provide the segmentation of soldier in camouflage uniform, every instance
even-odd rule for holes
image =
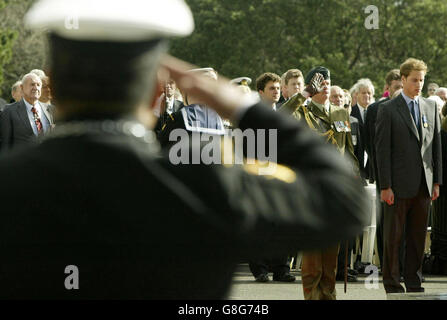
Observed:
[[[309,72],[304,80],[307,87],[303,94],[298,93],[294,96],[282,106],[281,111],[289,114],[301,121],[305,121],[310,128],[320,133],[327,142],[335,146],[342,155],[347,155],[353,167],[354,172],[359,175],[358,165],[357,160],[354,154],[354,149],[352,141],[349,115],[344,108],[333,105],[329,103],[330,85],[330,72],[327,68],[321,67],[316,67]],[[305,300],[336,300],[335,281],[336,283],[337,260],[339,245],[323,250],[304,253],[302,261],[302,282],[304,293]],[[305,106],[306,95],[312,96],[312,100]],[[313,90],[306,89],[313,86],[318,88],[317,92],[308,93]]]

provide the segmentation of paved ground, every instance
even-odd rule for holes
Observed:
[[[272,281],[265,283],[256,283],[248,268],[247,263],[239,266],[234,276],[233,282],[233,286],[228,298],[232,300],[304,300],[302,289],[300,273],[298,270],[290,272],[298,278],[294,283],[284,283]],[[355,283],[348,283],[347,294],[344,293],[344,286],[343,282],[337,282],[336,287],[338,300],[388,300],[384,290],[381,276],[379,276],[378,289],[368,289],[367,286],[373,286],[374,282],[365,274],[358,277],[359,281]],[[423,285],[425,289],[425,294],[410,294],[388,297],[394,299],[412,299],[447,300],[447,276],[441,276],[425,275],[426,281]],[[268,275],[272,280],[272,274]]]

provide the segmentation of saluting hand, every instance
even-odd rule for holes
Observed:
[[[168,55],[166,55],[161,63],[161,70],[159,73],[159,77],[171,78],[175,81],[182,92],[192,95],[220,114],[223,118],[232,120],[236,113],[237,109],[244,105],[244,100],[249,96],[245,94],[235,86],[230,84],[228,79],[220,76],[217,81],[209,81],[209,79],[201,75],[189,72],[187,71],[197,67]]]
[[[324,87],[323,83],[325,79],[324,80],[324,76],[320,73],[316,73],[312,78],[309,84],[306,86],[305,91],[307,91],[310,95],[311,97],[318,93],[322,92]]]

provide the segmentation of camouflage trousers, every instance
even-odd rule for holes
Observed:
[[[302,283],[305,300],[336,300],[336,291],[335,286],[336,282],[337,262],[338,258],[339,244],[334,247],[328,248],[324,250],[308,252],[303,252],[301,275],[302,273]]]

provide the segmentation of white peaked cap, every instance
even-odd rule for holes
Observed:
[[[252,81],[251,78],[247,77],[240,77],[233,79],[229,82],[232,84],[240,84],[244,81],[246,81],[248,85],[250,85]]]
[[[183,0],[40,0],[29,10],[25,17],[25,23],[29,28],[47,30],[67,39],[75,40],[123,42],[146,41],[163,38],[190,35],[194,29],[194,23],[192,14],[189,8]]]

